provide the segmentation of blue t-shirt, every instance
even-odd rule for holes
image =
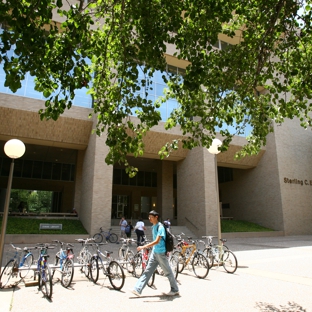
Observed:
[[[164,237],[165,239],[165,231],[164,227],[161,223],[157,223],[157,224],[152,226],[153,241],[154,240],[158,237],[156,236],[160,236],[161,238],[158,244],[154,246],[153,247],[153,252],[158,253],[165,253],[166,251],[165,242]]]

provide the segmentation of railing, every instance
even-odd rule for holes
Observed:
[[[185,220],[191,224],[195,229],[199,230],[199,228],[186,217],[185,216]]]

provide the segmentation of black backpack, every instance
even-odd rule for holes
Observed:
[[[164,226],[165,232],[166,234],[164,240],[165,242],[166,252],[170,252],[173,251],[174,247],[174,237],[169,230],[169,229]]]

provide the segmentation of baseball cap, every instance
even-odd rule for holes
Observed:
[[[159,213],[154,210],[153,210],[149,212],[149,215],[158,216],[159,216]]]

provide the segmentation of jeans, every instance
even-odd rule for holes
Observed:
[[[137,238],[137,246],[141,246],[141,243],[144,242],[144,237],[143,239],[144,233],[144,231],[138,230],[136,230]]]
[[[162,268],[164,274],[168,279],[170,283],[171,291],[173,292],[177,292],[179,291],[178,286],[171,268],[169,264],[168,259],[165,253],[160,253],[160,254],[152,252],[152,253],[149,258],[147,267],[146,268],[142,275],[137,282],[134,288],[137,292],[141,294],[144,288],[158,265]]]

